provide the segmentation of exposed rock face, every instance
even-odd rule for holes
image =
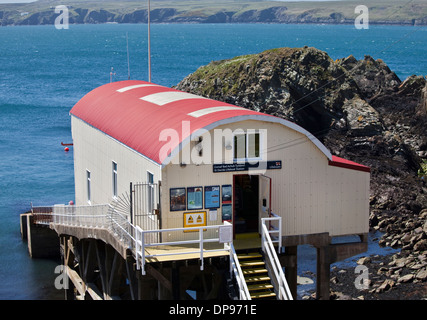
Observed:
[[[420,105],[420,109],[419,107],[421,113],[427,114],[427,82],[423,90],[422,91],[422,96]]]
[[[213,63],[196,71],[193,75],[183,80],[177,87],[182,90],[186,90],[215,99],[285,118],[301,124],[303,127],[310,128],[312,133],[321,132],[330,127],[334,119],[341,119],[344,115],[343,105],[346,100],[358,99],[360,91],[355,82],[344,69],[335,63],[326,53],[313,48],[296,49],[292,48],[283,48],[267,51],[257,55],[251,55]]]
[[[376,95],[384,93],[388,93],[396,91],[401,82],[397,75],[391,71],[387,65],[381,60],[375,60],[369,56],[365,56],[364,60],[357,61],[352,55],[348,57],[340,60],[339,59],[338,64],[347,70],[355,81],[362,92],[364,97],[369,99]]]
[[[371,227],[387,232],[401,234],[420,226],[419,214],[427,205],[427,188],[425,179],[419,175],[421,162],[427,159],[427,121],[426,112],[427,82],[423,76],[412,76],[402,82],[388,67],[384,62],[368,56],[358,62],[353,56],[334,61],[324,52],[312,47],[275,49],[254,55],[237,57],[233,59],[215,62],[200,68],[176,85],[179,89],[255,110],[275,115],[295,122],[314,134],[334,154],[366,165],[371,167]],[[395,242],[393,246],[402,247],[403,242]],[[414,223],[406,225],[406,220]],[[390,246],[392,241],[386,241]]]

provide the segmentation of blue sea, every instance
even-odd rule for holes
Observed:
[[[103,25],[70,25],[69,29],[58,30],[53,26],[0,27],[0,286],[0,300],[15,300],[62,299],[64,294],[54,289],[54,270],[58,262],[46,260],[31,259],[28,254],[26,242],[21,241],[19,215],[29,209],[31,205],[50,205],[74,201],[73,159],[72,149],[67,154],[60,142],[71,143],[69,111],[78,100],[91,90],[110,81],[110,70],[114,68],[113,81],[126,80],[128,76],[126,34],[128,35],[131,79],[148,80],[147,43],[147,25],[141,24],[129,25],[107,24]],[[412,74],[427,75],[427,27],[371,26],[369,30],[358,30],[353,26],[313,25],[239,24],[161,24],[151,26],[152,60],[152,82],[171,87],[199,67],[212,61],[230,58],[235,56],[261,52],[271,48],[312,46],[325,51],[334,59],[346,57],[352,54],[359,60],[368,55],[384,60],[393,71],[403,80]],[[309,261],[300,264],[300,271],[315,270],[315,252],[303,247],[298,261]],[[382,251],[374,248],[374,253]]]

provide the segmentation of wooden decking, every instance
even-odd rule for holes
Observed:
[[[145,261],[148,263],[173,261],[184,260],[200,259],[200,249],[196,247],[170,246],[162,246],[158,247],[154,247],[145,249],[146,255],[154,256],[156,257],[146,257]],[[206,258],[225,256],[229,255],[229,250],[221,250],[219,246],[218,248],[219,251],[210,252],[205,249],[203,253],[203,257]],[[163,256],[161,254],[169,254]],[[213,249],[212,247],[208,249]],[[176,254],[173,253],[176,252]]]
[[[146,255],[147,255],[156,257],[148,257],[144,260],[148,263],[162,262],[183,260],[200,259],[200,251],[198,246],[190,245],[186,246],[164,246],[145,248]],[[261,247],[260,235],[257,233],[249,233],[247,234],[238,234],[233,242],[236,251],[251,249],[256,249]],[[224,248],[219,244],[206,244],[203,254],[204,258],[220,257],[229,255],[229,250],[220,250]],[[217,249],[220,251],[211,252],[206,250],[211,250],[213,249]],[[162,255],[167,254],[169,255]]]

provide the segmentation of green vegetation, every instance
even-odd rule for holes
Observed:
[[[418,171],[418,176],[421,177],[427,177],[427,160],[423,160],[423,161],[420,165],[420,169]]]
[[[237,90],[239,81],[234,81],[242,75],[242,65],[246,63],[247,64],[252,65],[256,60],[254,55],[243,55],[245,56],[240,56],[227,60],[215,61],[205,66],[201,67],[193,73],[194,79],[199,80],[203,79],[207,82],[203,89],[205,96],[210,96],[215,91],[219,81],[221,81],[222,89],[222,93],[225,94],[231,93]],[[230,79],[233,79],[230,84]]]

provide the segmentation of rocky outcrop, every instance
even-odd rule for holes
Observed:
[[[427,159],[426,80],[424,76],[412,76],[402,82],[383,61],[367,56],[360,61],[351,56],[334,62],[325,52],[312,48],[283,48],[266,51],[260,54],[237,57],[233,59],[214,62],[200,68],[176,85],[179,89],[277,116],[296,122],[319,138],[333,154],[358,162],[371,167],[370,227],[385,233],[381,241],[382,245],[424,252],[426,233],[412,234],[425,223],[425,217],[419,217],[427,205],[427,192],[426,177],[420,174],[420,164]]]
[[[427,114],[427,82],[426,84],[423,90],[422,89],[421,103],[419,104],[420,108],[419,109],[420,113]]]
[[[352,55],[346,58],[338,60],[338,64],[347,70],[355,81],[362,92],[364,98],[371,99],[373,96],[386,93],[395,92],[401,83],[401,81],[394,72],[392,72],[386,64],[381,59],[375,60],[371,56],[367,56],[362,60],[358,61]]]
[[[326,131],[338,120],[343,118],[345,111],[342,107],[345,102],[360,99],[360,91],[356,83],[342,67],[335,63],[326,53],[313,48],[283,48],[266,51],[257,55],[242,56],[229,60],[214,62],[207,66],[201,68],[181,82],[177,87],[182,90],[189,91],[212,98],[288,119],[299,124],[320,136]],[[344,121],[341,125],[347,127],[348,123]]]

